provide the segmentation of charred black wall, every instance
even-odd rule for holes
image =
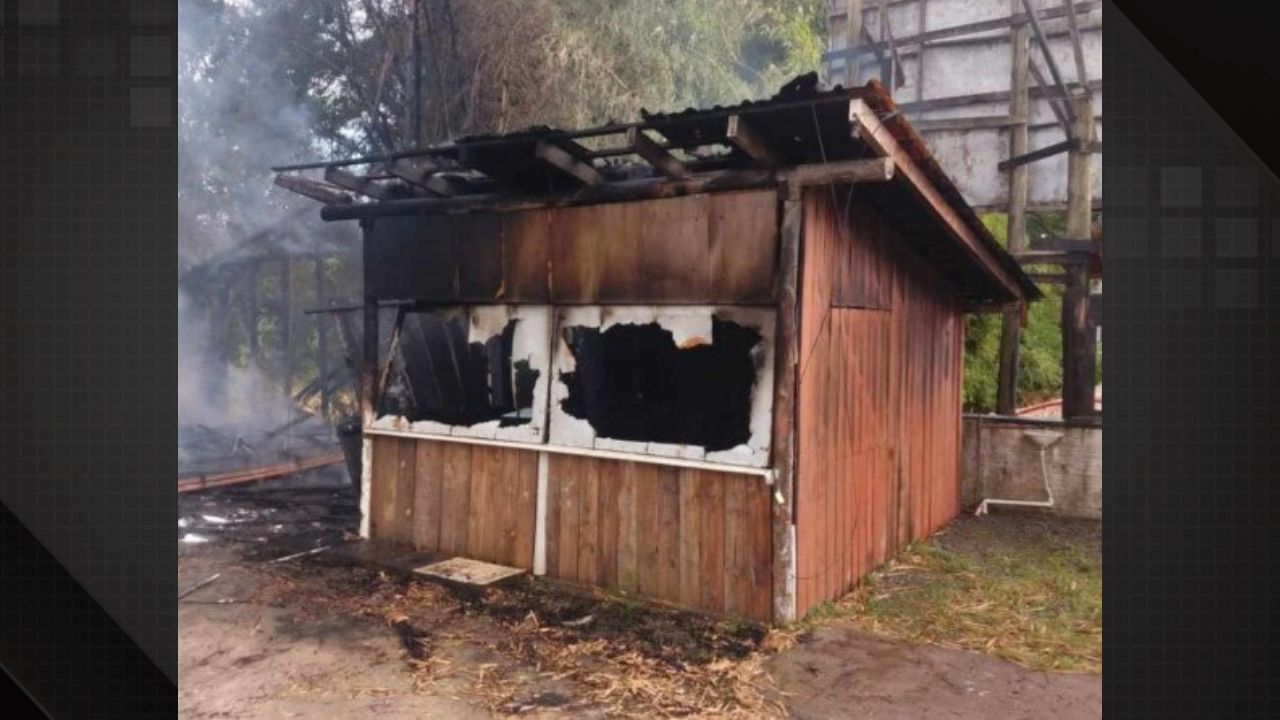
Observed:
[[[601,438],[702,446],[711,451],[728,449],[749,441],[752,390],[759,374],[752,350],[762,339],[759,331],[713,317],[712,342],[688,347],[677,347],[672,333],[656,323],[615,325],[605,330],[579,326],[564,328],[563,338],[575,356],[576,370],[559,376],[570,392],[560,406],[568,414],[588,421]]]

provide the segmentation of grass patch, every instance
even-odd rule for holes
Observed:
[[[865,629],[905,639],[988,652],[1033,668],[1101,673],[1102,655],[1102,569],[1099,525],[1009,514],[976,519],[963,516],[932,538],[910,545],[896,560],[869,576],[855,592],[836,603],[816,607],[804,621],[810,625],[836,617],[847,618]]]

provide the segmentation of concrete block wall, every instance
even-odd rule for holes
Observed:
[[[1086,425],[1055,420],[1038,420],[990,416],[966,415],[963,424],[961,506],[973,510],[983,499],[1046,500],[1046,495],[1040,460],[1040,447],[1027,433],[1061,433],[1061,438],[1045,449],[1045,463],[1055,503],[1052,513],[1068,517],[1101,519],[1102,512],[1102,425]]]

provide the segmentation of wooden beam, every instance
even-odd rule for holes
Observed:
[[[1065,284],[1069,277],[1067,273],[1058,272],[1060,273],[1029,273],[1029,277],[1038,283],[1045,284]],[[1003,412],[1000,414],[1008,414]]]
[[[1068,419],[1093,415],[1096,365],[1096,333],[1089,319],[1089,266],[1085,262],[1068,267],[1069,278],[1063,295],[1061,325],[1063,336],[1063,417]],[[1071,136],[1083,146],[1071,152],[1068,159],[1068,173],[1066,235],[1072,238],[1091,237],[1092,223],[1091,158],[1086,147],[1095,140],[1091,96],[1073,98],[1075,122]]]
[[[921,112],[982,104],[1004,103],[1010,101],[1010,93],[1006,91],[991,91],[987,92],[929,99],[921,102],[906,102],[898,104],[899,111],[909,115]],[[1046,84],[1041,87],[1030,90],[1032,99],[1050,98],[1057,99],[1059,94],[1056,89]],[[1092,91],[1100,91],[1102,87],[1102,80],[1094,79],[1087,84]],[[1034,78],[1039,72],[1032,59],[1030,67]]]
[[[895,167],[892,159],[887,157],[864,160],[856,160],[797,166],[791,170],[780,173],[787,183],[802,186],[873,182],[884,182],[892,179]]]
[[[404,159],[392,161],[386,165],[388,173],[420,189],[439,197],[448,197],[456,194],[456,188],[443,177],[436,174],[441,168],[438,164],[432,163],[415,167]]]
[[[1031,249],[1035,251],[1043,251],[1063,253],[1083,253],[1098,254],[1100,247],[1090,239],[1077,239],[1054,237],[1032,239]]]
[[[1055,83],[1063,98],[1068,104],[1066,108],[1069,118],[1074,120],[1074,109],[1070,104],[1071,95],[1063,79],[1061,72],[1053,55],[1052,50],[1038,19],[1036,11],[1031,4],[1031,0],[1021,0],[1025,9],[1033,31]]]
[[[909,154],[901,148],[889,130],[879,120],[872,109],[861,98],[850,101],[850,121],[862,139],[878,153],[893,160],[897,177],[901,178],[974,260],[984,267],[989,276],[1005,288],[1012,298],[1021,298],[1023,294],[1021,285],[997,260],[976,234],[945,199]]]
[[[1086,85],[1088,78],[1075,7],[1074,0],[1063,0],[1067,10],[1067,20],[1073,47],[1077,73],[1077,82],[1089,92]]]
[[[327,453],[320,456],[260,467],[221,473],[192,475],[178,478],[178,492],[181,493],[264,480],[302,472],[339,463],[345,459],[342,453]]]
[[[1014,254],[1014,258],[1022,265],[1029,265],[1046,264],[1066,266],[1086,265],[1090,258],[1090,253],[1074,252],[1032,251]]]
[[[354,199],[335,188],[320,182],[294,175],[282,175],[275,175],[274,184],[295,193],[329,205],[350,204]]]
[[[1011,95],[1008,118],[1010,125],[1010,157],[1014,158],[1027,154],[1029,139],[1029,43],[1030,31],[1025,23],[1014,27],[1011,45]],[[1002,321],[997,384],[997,412],[1002,415],[1016,415],[1020,338],[1025,310],[1025,304],[1005,311]],[[1026,244],[1026,208],[1029,192],[1029,168],[1019,165],[1010,167],[1007,236],[1007,247],[1011,253],[1023,252]],[[1015,13],[1019,0],[1011,0],[1011,14]]]
[[[1028,22],[1028,17],[1024,12],[1012,16],[948,27],[918,33],[898,39],[897,43],[900,48],[912,47],[933,41],[966,36],[1000,30]],[[849,46],[824,52],[821,59],[825,62],[836,60],[849,60],[860,55],[873,53],[874,49],[860,46]],[[1052,7],[1040,11],[1040,17],[1047,20],[1063,17],[1069,12],[1065,7]],[[1100,2],[1079,2],[1075,5],[1077,13],[1088,13],[1102,6]]]
[[[664,176],[672,178],[681,178],[689,176],[689,172],[684,163],[679,160],[649,137],[639,128],[634,127],[627,130],[626,137],[626,144],[638,155]]]
[[[580,160],[562,147],[544,140],[539,140],[536,145],[535,154],[538,158],[562,171],[587,186],[596,186],[603,182],[603,177],[595,167],[588,163]]]
[[[1029,164],[1033,162],[1067,152],[1079,146],[1078,142],[1069,139],[1034,151],[1024,153],[999,162],[997,167],[1002,172]]]
[[[729,117],[727,122],[726,137],[732,144],[752,158],[759,165],[765,167],[776,167],[779,163],[779,159],[775,151],[748,123],[741,115],[735,114]]]
[[[499,194],[464,195],[453,198],[425,198],[395,199],[382,202],[326,206],[321,213],[322,218],[331,221],[421,213],[465,212],[508,212],[540,208],[621,202],[713,192],[772,187],[793,178],[800,184],[877,182],[892,178],[894,171],[885,157],[864,160],[797,166],[786,170],[740,169],[714,171],[677,178],[655,177],[602,183],[573,193],[555,196],[514,196]]]
[[[388,195],[387,191],[368,178],[359,176],[335,166],[330,166],[325,168],[324,176],[326,181],[339,187],[376,199],[386,199]]]
[[[1055,90],[1051,87],[1034,60],[1029,58],[1028,64],[1030,72],[1035,79],[1042,95],[1057,119],[1065,134],[1069,135],[1071,124],[1071,119],[1059,99]]]
[[[800,277],[799,258],[802,241],[804,208],[801,189],[797,186],[783,186],[779,265],[776,281],[775,299],[778,303],[771,464],[777,473],[771,505],[773,557],[772,578],[775,623],[782,624],[796,620],[796,608],[795,486],[798,476],[798,405],[800,342]]]

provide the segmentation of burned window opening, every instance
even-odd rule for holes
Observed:
[[[654,322],[643,324],[616,324],[605,330],[575,325],[563,329],[563,338],[575,360],[575,370],[559,374],[569,393],[561,402],[563,412],[589,423],[599,437],[623,440],[701,446],[710,451],[726,450],[749,442],[752,395],[759,373],[759,354],[752,351],[763,339],[758,330],[713,317],[711,341],[694,338],[677,346],[673,333]]]
[[[527,359],[513,360],[513,341],[519,320],[509,319],[502,331],[481,342],[468,342],[468,322],[465,316],[444,317],[430,312],[406,313],[400,325],[393,380],[383,392],[379,409],[381,415],[400,415],[412,422],[427,420],[457,426],[470,426],[497,420],[500,427],[526,425],[533,420],[533,392],[540,374]]]

